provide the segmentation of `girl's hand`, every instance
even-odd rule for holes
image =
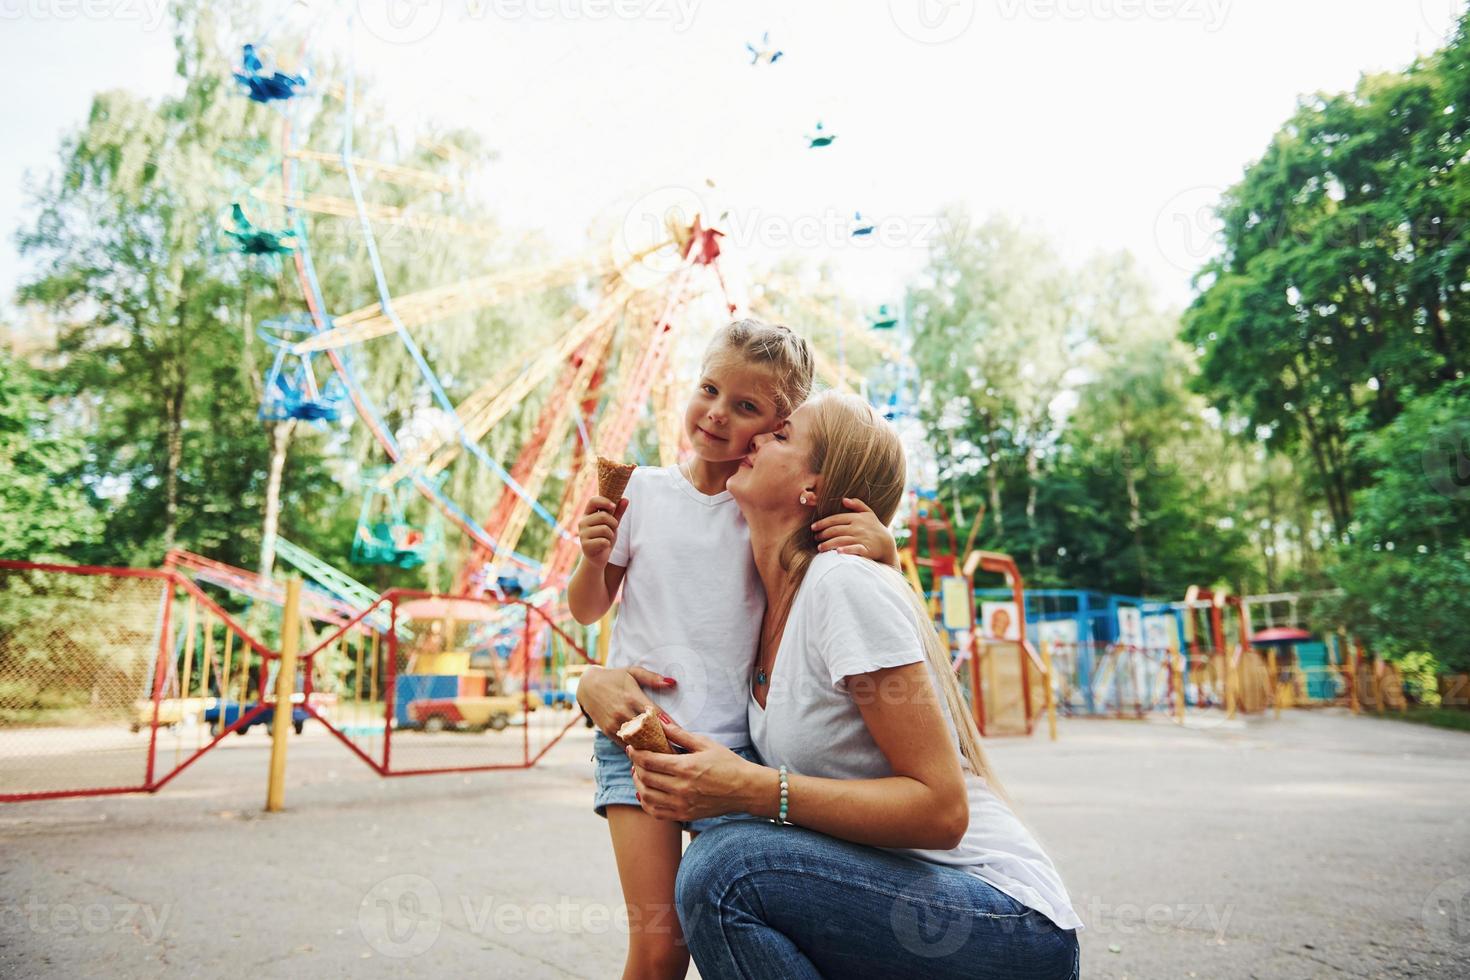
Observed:
[[[626,510],[629,501],[625,497],[615,505],[605,497],[595,496],[589,502],[585,515],[578,524],[579,537],[584,558],[591,565],[601,568],[607,565],[617,534],[620,519]]]
[[[624,745],[616,734],[621,725],[644,711],[651,705],[642,688],[665,690],[675,687],[676,681],[640,667],[624,668],[609,668],[592,665],[578,681],[576,695],[579,704],[593,723],[619,746]]]
[[[749,810],[754,786],[763,774],[770,773],[772,786],[777,785],[773,771],[744,759],[728,748],[708,738],[694,734],[666,721],[663,728],[669,741],[688,750],[685,754],[667,754],[636,749],[630,746],[626,749],[633,764],[633,776],[642,807],[649,814],[662,819],[688,821]]]
[[[843,503],[850,511],[823,518],[812,525],[820,552],[836,550],[845,554],[855,554],[896,567],[899,562],[896,542],[888,528],[883,525],[863,501],[853,498],[843,498]]]

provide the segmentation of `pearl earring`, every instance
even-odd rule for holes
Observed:
[[[804,492],[800,498],[800,503],[803,505],[809,505],[811,501],[808,494]]]

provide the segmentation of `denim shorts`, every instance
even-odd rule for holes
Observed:
[[[594,811],[605,819],[607,805],[625,805],[640,807],[632,774],[632,765],[624,750],[600,730],[594,733],[594,753],[596,791],[594,799]],[[683,823],[683,829],[695,832],[701,832],[731,821],[760,819],[745,813],[732,813]],[[732,750],[743,758],[759,764],[760,760],[752,747],[747,746]]]

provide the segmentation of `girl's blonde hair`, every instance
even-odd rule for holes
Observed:
[[[814,372],[814,359],[807,341],[783,325],[766,323],[757,319],[748,318],[731,322],[717,331],[706,349],[703,362],[706,369],[713,361],[728,358],[762,366],[769,370],[774,381],[773,389],[778,415],[783,418],[787,417],[806,401],[811,392]]]
[[[891,522],[904,497],[906,465],[904,452],[898,434],[863,398],[828,391],[811,402],[811,470],[821,476],[815,515],[817,519],[846,511],[843,497],[863,500],[885,526]],[[962,694],[952,666],[948,645],[940,639],[927,608],[900,574],[889,566],[879,565],[907,599],[920,626],[925,653],[957,733],[960,752],[971,771],[984,778],[991,789],[1004,799],[1006,794],[992,772],[983,749],[976,723]],[[784,541],[779,560],[788,574],[785,591],[776,604],[779,619],[783,621],[818,549],[809,521],[805,522]]]

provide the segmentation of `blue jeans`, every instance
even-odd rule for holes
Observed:
[[[607,805],[624,805],[640,807],[632,774],[632,764],[625,751],[600,730],[594,733],[594,748],[592,760],[595,764],[595,784],[594,811],[605,819]],[[684,830],[700,833],[730,821],[755,819],[748,814],[734,813],[681,823]],[[733,750],[741,757],[754,762],[760,762],[752,747],[747,746]]]
[[[700,836],[686,851],[677,877],[676,900],[685,938],[701,976],[708,980],[799,978],[980,978],[984,980],[1076,980],[1080,973],[1077,936],[965,871],[842,841],[800,828],[748,821],[724,825]]]

